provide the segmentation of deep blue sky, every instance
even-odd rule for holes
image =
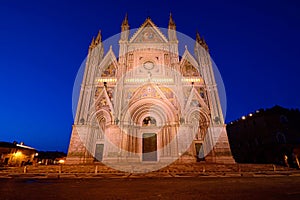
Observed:
[[[206,1],[164,1],[160,0],[150,1],[128,1],[122,0],[98,1],[94,0],[86,1],[60,1],[56,0],[34,1],[8,1],[1,0],[0,5],[0,84],[1,91],[0,106],[0,141],[22,141],[40,150],[54,150],[67,151],[73,121],[72,112],[72,88],[77,71],[86,55],[92,37],[101,29],[105,39],[119,32],[121,23],[127,11],[131,28],[139,27],[149,15],[156,24],[161,27],[167,27],[169,14],[171,10],[177,26],[177,30],[194,38],[196,29],[205,37],[211,50],[211,54],[221,73],[227,91],[227,114],[226,121],[228,122],[257,109],[271,107],[276,104],[289,108],[300,108],[299,80],[300,68],[300,5],[299,1],[293,0],[264,1],[256,0],[218,1],[214,0]]]

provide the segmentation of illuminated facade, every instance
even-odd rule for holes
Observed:
[[[22,142],[19,144],[15,142],[12,143],[8,142],[0,142],[0,165],[17,166],[21,166],[31,164],[34,162],[34,159],[37,151],[33,148],[25,145]]]
[[[122,23],[119,44],[119,54],[117,58],[111,47],[105,55],[100,32],[90,45],[75,118],[68,152],[67,163],[90,163],[95,161],[108,162],[174,162],[193,162],[202,161],[220,163],[233,163],[234,161],[231,155],[216,84],[213,72],[212,65],[206,42],[197,34],[193,56],[186,47],[184,52],[180,57],[178,51],[178,42],[175,23],[170,15],[167,38],[149,17],[131,37],[127,16]]]

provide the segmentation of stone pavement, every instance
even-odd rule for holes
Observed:
[[[134,199],[144,200],[148,199],[159,200],[173,199],[171,200],[184,199],[219,200],[217,199],[236,200],[271,199],[282,200],[300,200],[300,194],[299,188],[300,182],[300,177],[293,176],[261,177],[206,177],[156,178],[125,178],[121,179],[117,178],[104,178],[100,179],[92,178],[44,179],[26,179],[20,178],[0,179],[0,199],[7,200],[41,199],[45,200],[70,199],[107,199],[111,200]]]

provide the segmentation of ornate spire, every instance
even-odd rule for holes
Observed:
[[[102,39],[101,30],[99,30],[98,34],[95,41],[95,45],[98,45],[101,41],[102,43]]]
[[[196,35],[196,42],[200,44],[206,51],[210,51],[209,50],[208,46],[203,36],[201,39],[199,32],[197,30]]]
[[[201,43],[201,38],[199,33],[197,29],[196,36],[196,43],[197,41],[200,45]]]
[[[203,36],[202,38],[202,45],[201,45],[208,53],[209,49],[208,46]]]
[[[122,31],[126,31],[129,30],[128,15],[126,12],[125,16],[124,21],[123,19],[122,26],[121,27]]]
[[[171,29],[175,30],[176,29],[176,25],[173,19],[172,14],[170,11],[169,23],[168,28]]]
[[[90,50],[94,48],[96,46],[95,41],[95,39],[94,36],[89,47]]]

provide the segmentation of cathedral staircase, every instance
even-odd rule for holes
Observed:
[[[199,176],[243,176],[252,175],[250,176],[259,175],[285,175],[296,174],[300,175],[300,170],[272,164],[214,164],[202,163],[180,164],[172,164],[170,165],[155,171],[150,170],[154,168],[151,163],[147,167],[143,166],[125,166],[124,171],[114,169],[101,163],[96,164],[76,165],[41,165],[21,167],[10,167],[0,168],[0,177],[6,176],[11,177],[27,176],[50,177],[56,178],[59,177],[79,177],[83,178],[87,177],[106,177],[102,175],[107,175],[123,177],[169,177],[192,176],[192,177]],[[144,167],[141,169],[136,167]]]

